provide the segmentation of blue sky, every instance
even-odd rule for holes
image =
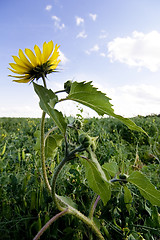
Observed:
[[[0,3],[0,30],[1,34],[0,55],[0,84],[1,88],[0,101],[0,117],[41,117],[41,111],[38,104],[39,100],[33,90],[32,84],[21,84],[15,83],[7,76],[11,72],[7,69],[12,61],[12,55],[18,55],[18,50],[28,48],[33,50],[35,43],[41,48],[44,41],[48,41],[53,40],[54,43],[60,45],[60,56],[61,62],[58,73],[48,75],[48,87],[54,90],[62,89],[64,82],[69,79],[79,81],[93,81],[93,85],[97,87],[104,92],[110,97],[116,113],[128,117],[139,115],[160,114],[160,93],[159,95],[160,84],[160,0],[154,0],[83,0],[7,0]],[[63,111],[66,115],[75,114],[77,104],[68,103],[58,104],[58,109]],[[94,113],[85,108],[85,116],[93,116]]]

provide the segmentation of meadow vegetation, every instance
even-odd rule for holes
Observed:
[[[98,161],[105,173],[107,179],[113,179],[117,176],[125,181],[116,181],[111,190],[111,197],[106,204],[100,199],[97,203],[93,218],[97,227],[102,233],[105,239],[122,240],[120,239],[136,240],[140,239],[151,240],[159,240],[160,232],[160,207],[159,203],[160,199],[157,200],[158,204],[153,204],[153,199],[149,200],[148,193],[143,192],[132,183],[133,179],[130,178],[130,182],[125,182],[126,176],[132,172],[144,173],[142,174],[160,191],[160,116],[154,115],[145,117],[139,116],[132,120],[146,131],[149,137],[142,132],[132,131],[118,120],[111,117],[98,119],[99,118],[83,119],[79,114],[76,124],[83,123],[82,129],[95,140],[95,151]],[[1,231],[0,239],[6,240],[11,239],[17,239],[26,240],[33,239],[37,232],[55,215],[59,212],[44,184],[40,156],[40,145],[39,141],[40,129],[40,119],[24,118],[0,118],[0,233]],[[93,191],[94,188],[88,183],[89,179],[86,175],[87,166],[83,162],[78,155],[76,158],[65,164],[58,177],[56,191],[58,196],[64,196],[64,200],[70,205],[84,214],[88,215],[92,200],[96,201],[97,197]],[[65,215],[53,223],[42,235],[40,239],[54,239],[63,240],[72,239],[77,240],[98,239],[83,222],[71,215]],[[52,174],[64,156],[65,146],[65,142],[62,142],[51,155],[47,155],[46,164],[47,173],[49,181],[51,181]],[[75,128],[69,127],[67,131],[69,150],[78,145],[80,140],[77,132]],[[46,118],[45,130],[46,132],[53,128],[53,122],[50,118]],[[64,120],[71,126],[74,122],[74,118],[70,117]],[[55,132],[58,136],[60,132],[58,128]]]

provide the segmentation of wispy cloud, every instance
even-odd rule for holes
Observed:
[[[84,24],[84,19],[80,17],[76,16],[75,19],[76,17],[76,25],[79,26]]]
[[[101,54],[100,52],[100,56],[105,57],[106,57],[106,55],[103,51]]]
[[[95,21],[96,21],[97,17],[97,14],[94,14],[90,13],[89,15],[92,20]]]
[[[98,44],[95,44],[93,47],[88,50],[86,50],[86,54],[90,55],[92,52],[98,52],[99,50],[100,49]]]
[[[104,39],[108,37],[108,35],[105,30],[101,30],[101,32],[99,36],[100,39]]]
[[[148,68],[150,71],[155,72],[159,70],[160,68],[160,33],[156,31],[152,31],[147,34],[145,34],[141,32],[133,31],[132,36],[128,36],[123,38],[118,37],[114,39],[110,42],[108,44],[108,53],[109,51],[108,57],[110,58],[111,62],[118,61],[122,63],[124,63],[130,66],[138,67],[139,71],[142,67]]]
[[[47,5],[45,9],[48,11],[50,11],[52,9],[52,5]]]
[[[55,16],[52,16],[53,21],[54,19],[54,25],[56,29],[63,30],[61,29],[65,28],[65,24],[63,23],[61,23],[61,19],[58,17],[54,15]]]
[[[87,38],[87,33],[86,35],[85,31],[81,31],[83,32],[79,32],[76,37],[77,38]]]
[[[59,52],[60,55],[59,58],[61,61],[60,63],[63,65],[65,65],[69,60],[60,49]]]

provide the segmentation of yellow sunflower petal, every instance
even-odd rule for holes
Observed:
[[[57,57],[58,58],[60,54],[59,55],[58,49],[60,46],[59,47],[56,43],[55,48],[52,55],[51,56],[49,60],[51,62],[52,62],[56,59],[57,61]]]
[[[14,63],[9,63],[10,66],[15,70],[20,73],[22,73],[22,74],[27,72],[28,70],[28,69],[24,67]]]
[[[21,73],[9,68],[8,69],[14,73],[21,75],[25,73]]]
[[[43,48],[43,63],[47,62],[47,61],[51,54],[53,50],[53,41],[51,41],[47,43],[45,42],[44,41]]]
[[[40,49],[36,44],[34,47],[34,50],[36,54],[38,64],[42,64],[42,54]]]
[[[36,67],[38,63],[37,64],[37,59],[33,52],[31,52],[33,51],[29,49],[25,49],[25,52],[28,57],[30,60],[33,66]]]
[[[30,81],[30,76],[26,74],[26,75],[21,76],[17,76],[9,75],[8,76],[15,78],[19,78],[17,79],[12,81],[23,83],[26,83]],[[18,81],[18,79],[19,79],[19,80]]]
[[[53,71],[54,70],[56,69],[58,65],[61,60],[56,61],[58,60],[56,60],[52,62],[52,66],[50,67]]]
[[[27,83],[31,80],[29,79],[24,79],[26,78],[19,80],[13,80],[14,82],[23,83]]]
[[[16,63],[17,64],[21,66],[26,68],[27,69],[28,68],[27,65],[24,64],[23,61],[16,56],[12,56],[14,60]]]
[[[19,49],[19,56],[21,60],[27,67],[32,68],[33,66],[31,63],[26,57],[21,49]]]

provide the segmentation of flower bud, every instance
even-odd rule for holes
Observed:
[[[79,137],[79,141],[80,143],[84,148],[88,148],[91,144],[91,139],[86,133],[82,133]]]
[[[64,88],[67,94],[68,93],[69,95],[71,87],[72,83],[71,79],[70,81],[69,79],[68,81],[64,83]]]

